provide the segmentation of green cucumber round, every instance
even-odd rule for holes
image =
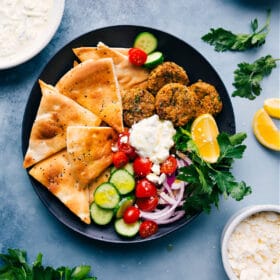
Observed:
[[[139,231],[140,225],[140,221],[137,221],[133,223],[129,224],[125,223],[123,219],[121,218],[116,220],[114,226],[117,233],[122,236],[127,237],[132,237],[136,235]]]
[[[105,182],[107,183],[102,183],[101,185],[97,187],[94,193],[94,200],[97,205],[102,208],[107,209],[113,209],[116,207],[120,200],[120,196],[115,186],[111,183]]]
[[[122,218],[124,213],[127,208],[128,207],[133,205],[135,200],[136,199],[132,196],[125,196],[127,197],[123,197],[116,207],[115,210],[115,214],[116,218]]]
[[[114,215],[114,211],[109,209],[104,209],[100,207],[94,202],[90,204],[90,214],[92,219],[96,224],[101,225],[106,225],[110,223]]]
[[[157,51],[155,52],[154,52],[148,55],[147,59],[144,65],[144,67],[149,68],[149,69],[153,68],[162,63],[163,63],[164,59],[164,57],[162,53],[162,52]]]
[[[134,46],[135,48],[139,48],[143,50],[148,54],[152,53],[157,48],[158,42],[157,38],[151,33],[149,32],[140,32],[135,39],[133,47]]]
[[[123,195],[127,194],[134,190],[135,186],[135,180],[132,174],[130,174],[127,170],[123,169],[118,169],[112,173],[110,177],[109,182],[113,184],[117,189],[120,194]]]

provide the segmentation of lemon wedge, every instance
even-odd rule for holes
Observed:
[[[280,151],[280,132],[265,109],[261,107],[255,114],[253,120],[253,128],[254,134],[258,141],[264,146],[268,148],[276,151]]]
[[[210,163],[214,163],[218,160],[220,153],[220,148],[217,139],[219,132],[216,122],[214,118],[211,114],[202,114],[195,119],[192,125],[191,130],[191,134],[192,138],[197,146],[200,155],[203,160]]]
[[[280,119],[280,98],[269,98],[264,101],[264,106],[263,106],[265,110],[269,115],[269,116]]]

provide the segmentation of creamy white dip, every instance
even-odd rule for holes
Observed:
[[[0,6],[0,60],[7,59],[13,59],[21,53],[28,50],[36,40],[38,36],[42,35],[42,33],[47,26],[50,12],[53,5],[53,0],[2,0]]]
[[[243,280],[256,280],[265,279],[276,280],[280,279],[280,214],[273,212],[262,212],[247,218],[239,224],[229,239],[228,252],[229,262],[238,279]]]
[[[170,148],[174,145],[173,136],[175,135],[176,131],[173,126],[172,122],[164,120],[159,119],[158,115],[154,115],[144,119],[133,125],[130,131],[130,136],[129,140],[131,145],[135,148],[137,153],[142,157],[146,157],[150,159],[153,163],[158,164],[162,163],[169,155]]]

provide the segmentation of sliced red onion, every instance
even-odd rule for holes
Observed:
[[[191,159],[186,155],[183,153],[179,151],[178,152],[177,150],[176,155],[184,161],[185,165],[191,165],[192,163]]]
[[[158,195],[169,204],[172,205],[176,203],[176,200],[168,195],[164,192],[162,192]]]
[[[178,220],[184,216],[185,212],[184,210],[179,210],[175,212],[174,211],[174,215],[168,219],[161,219],[157,220],[157,224],[159,225],[166,224],[174,222]]]
[[[153,213],[141,211],[140,213],[141,218],[145,219],[149,219],[155,221],[156,223],[158,219],[162,220],[166,220],[170,218],[173,215],[176,208],[179,204],[183,198],[184,190],[184,188],[182,187],[179,192],[177,197],[176,198],[176,202],[170,207],[171,206],[167,206],[160,211],[158,212],[151,212]]]
[[[171,197],[174,198],[175,198],[173,193],[168,183],[166,181],[164,182],[163,183],[163,190],[166,190]]]
[[[174,182],[176,178],[175,175],[175,173],[171,174],[173,175],[168,175],[166,179],[167,182],[170,187]]]
[[[186,185],[185,182],[177,180],[172,184],[171,189],[173,190],[177,190],[185,186]]]

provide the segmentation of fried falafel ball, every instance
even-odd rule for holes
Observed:
[[[173,125],[177,127],[179,126],[183,126],[193,118],[195,114],[196,105],[197,101],[196,94],[189,90],[187,86],[177,83],[169,83],[162,87],[158,92],[156,96],[156,100],[155,104],[157,113],[160,119],[168,120],[172,121]]]
[[[179,83],[184,85],[188,85],[189,83],[189,79],[187,74],[185,70],[180,66],[173,62],[164,62],[152,70],[148,78],[147,83],[147,88],[152,94],[156,95],[159,90],[166,84],[171,83]]]
[[[123,114],[124,122],[126,126],[130,127],[135,123],[145,118],[152,116],[155,112],[155,99],[153,95],[148,91],[146,89],[138,88],[131,88],[133,89],[123,91],[122,94]]]
[[[207,113],[214,115],[214,116],[221,112],[223,106],[219,94],[214,86],[208,83],[207,83],[200,80],[190,86],[189,85],[189,89],[195,93],[197,97],[198,101],[195,117],[197,117],[202,114]]]

